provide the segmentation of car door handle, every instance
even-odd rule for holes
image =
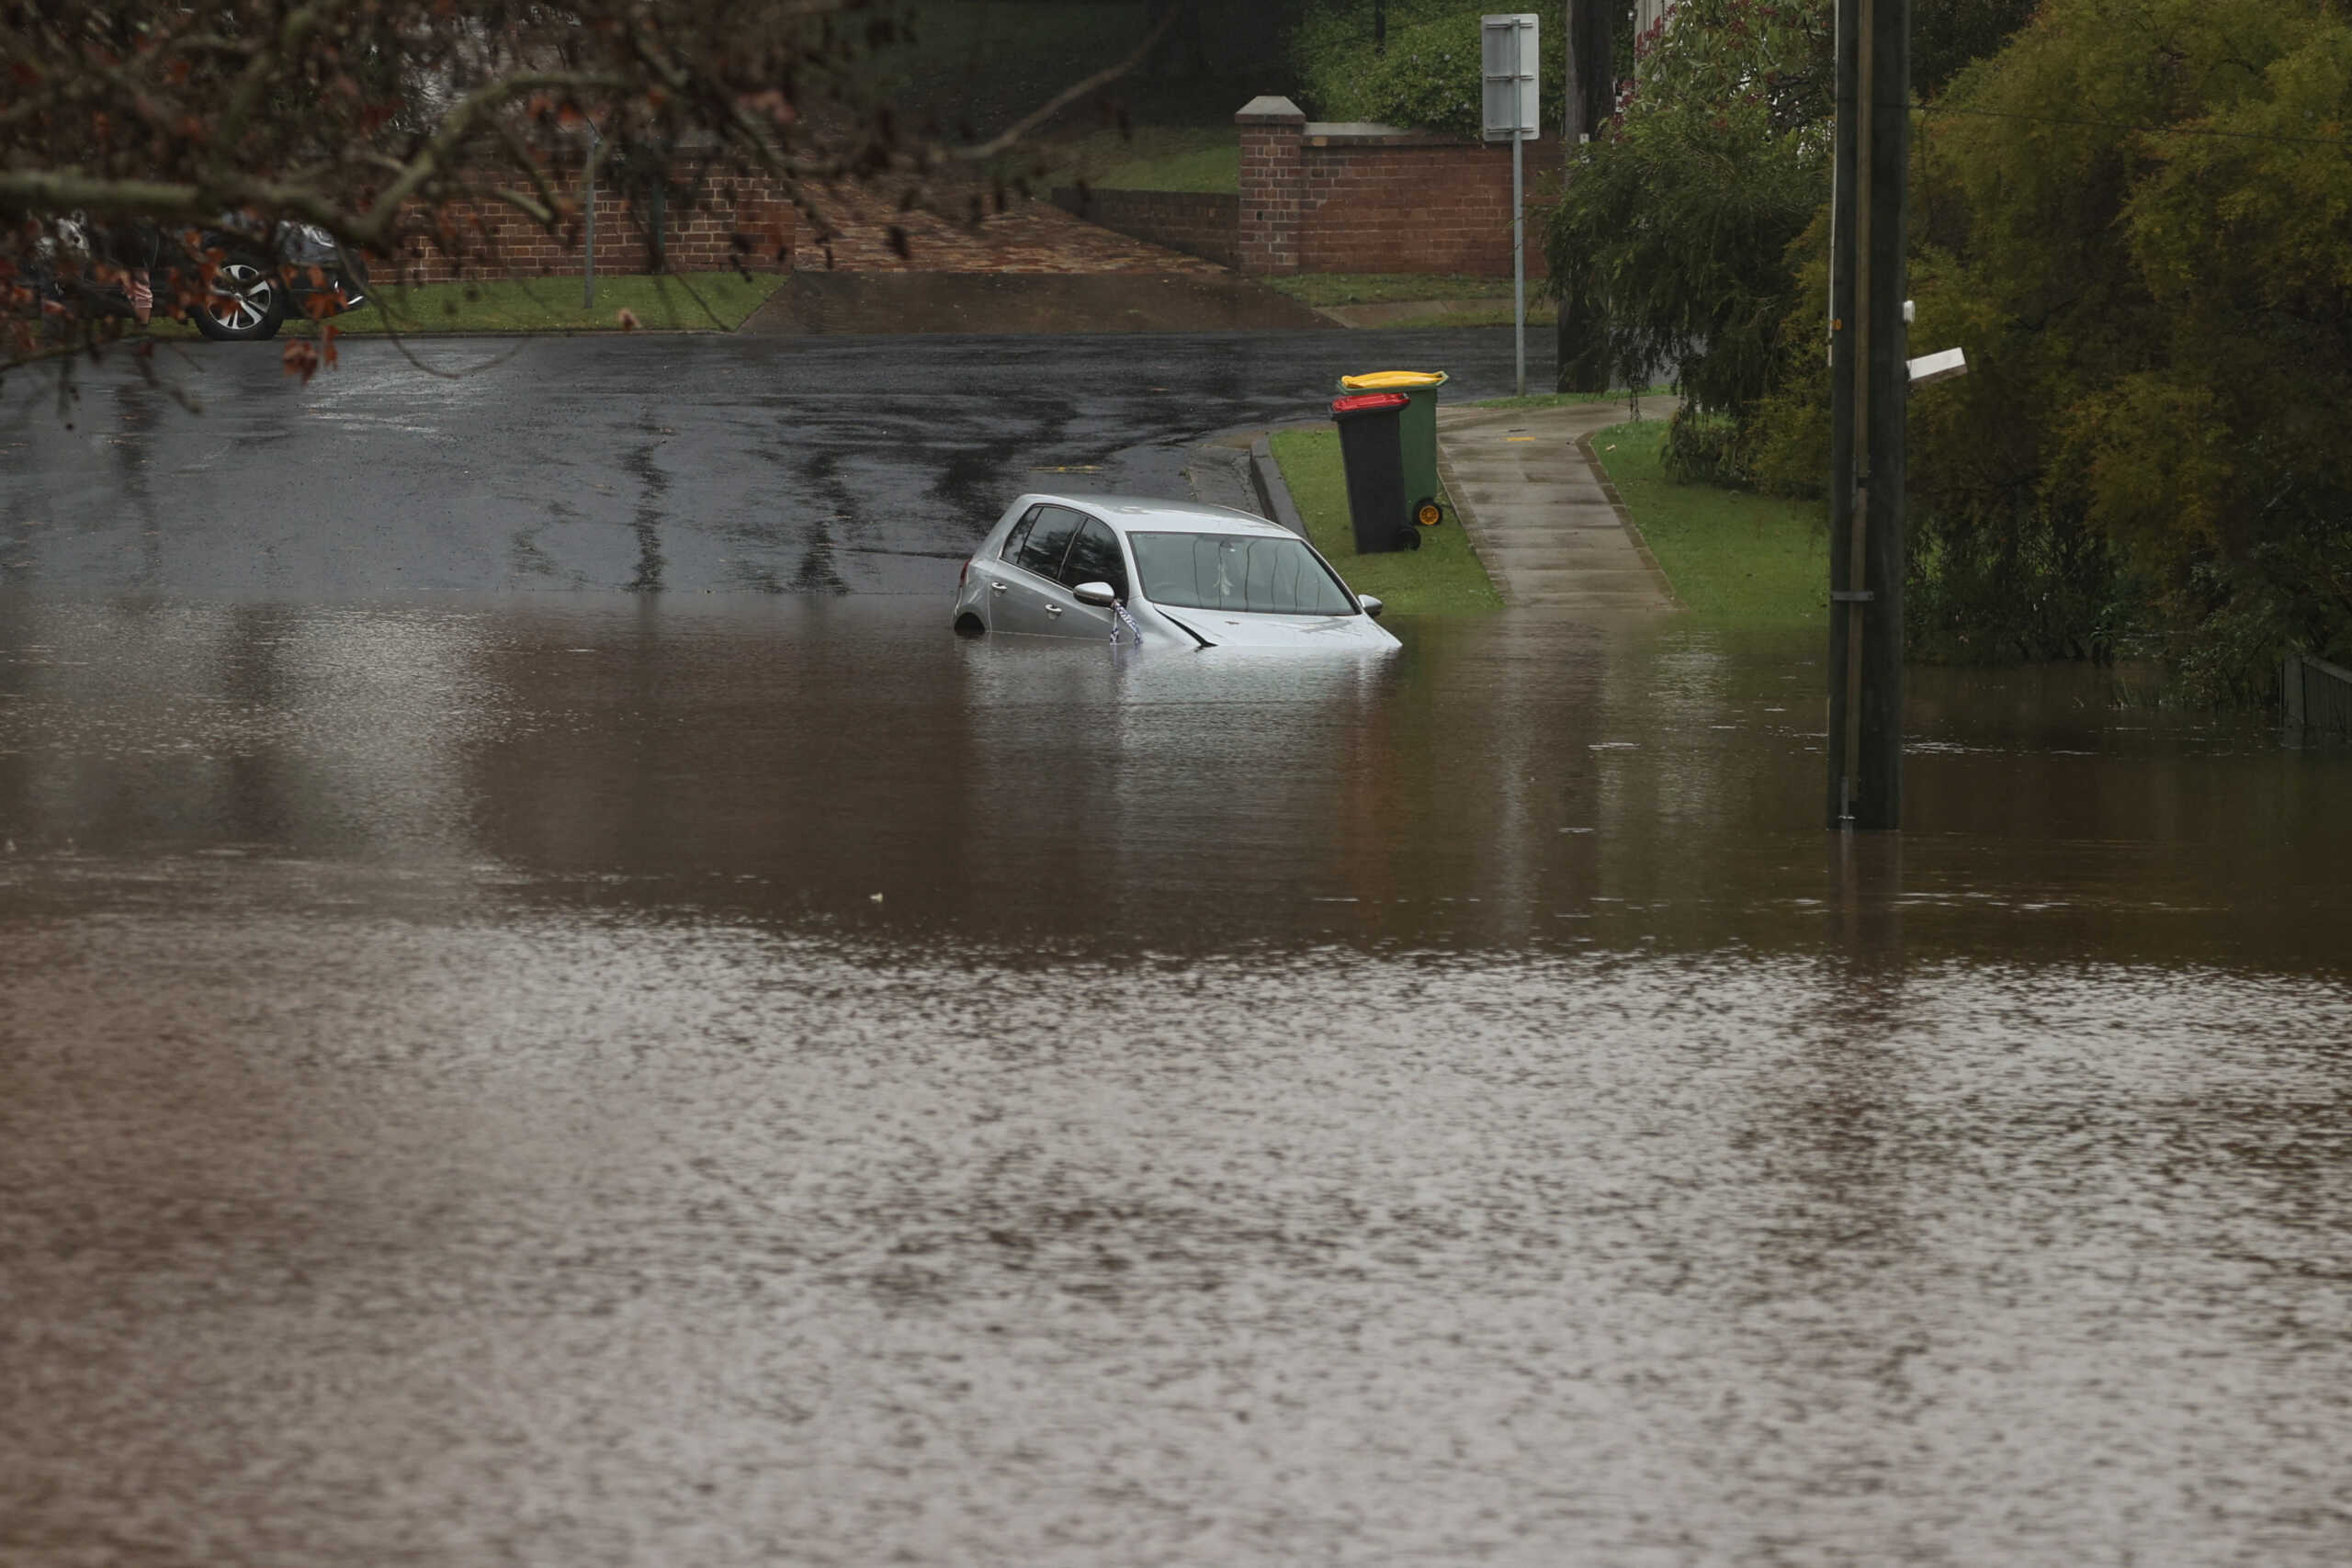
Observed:
[[[1001,582],[990,582],[989,587],[991,592],[1001,594],[1008,592],[1008,585]]]
[[[1046,606],[1046,612],[1049,615],[1057,617],[1063,614],[1063,606],[1050,604]]]

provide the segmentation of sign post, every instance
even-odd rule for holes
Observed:
[[[1523,206],[1523,142],[1538,135],[1538,69],[1540,59],[1537,16],[1533,14],[1507,14],[1482,17],[1483,134],[1486,141],[1510,140],[1512,161],[1512,213],[1510,229],[1513,256],[1516,394],[1526,396],[1525,348],[1526,344]]]

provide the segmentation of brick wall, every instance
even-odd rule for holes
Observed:
[[[786,268],[797,232],[797,212],[765,176],[714,174],[700,175],[692,187],[692,201],[673,186],[663,211],[667,270],[683,273],[729,270],[740,262],[755,269]],[[580,272],[583,258],[583,226],[576,218],[549,235],[504,203],[449,203],[442,216],[451,243],[446,247],[420,235],[410,238],[397,258],[399,278],[412,283]],[[596,266],[600,273],[643,273],[650,270],[653,253],[643,207],[600,181],[596,202]],[[577,200],[582,189],[575,175],[556,180],[557,190]]]
[[[1232,267],[1238,264],[1238,197],[1225,194],[1058,187],[1050,194],[1055,205],[1090,222],[1120,233]]]
[[[1252,273],[1327,272],[1462,274],[1506,278],[1511,275],[1510,145],[1372,125],[1311,123],[1285,99],[1259,98],[1236,117],[1241,131],[1240,270]],[[1543,276],[1542,219],[1545,205],[1533,193],[1556,184],[1562,163],[1560,143],[1554,138],[1524,148],[1528,276]]]
[[[1306,118],[1287,98],[1260,96],[1238,112],[1240,162],[1238,248],[1239,269],[1245,273],[1285,275],[1299,270],[1297,230],[1304,188],[1300,141]]]

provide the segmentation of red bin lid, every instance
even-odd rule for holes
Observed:
[[[1356,412],[1404,407],[1410,401],[1405,394],[1396,392],[1373,392],[1343,396],[1337,399],[1330,404],[1333,414]]]

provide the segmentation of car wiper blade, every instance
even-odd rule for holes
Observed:
[[[1216,646],[1210,639],[1163,608],[1159,608],[1159,613],[1163,617],[1193,637],[1199,646],[1204,648]]]

